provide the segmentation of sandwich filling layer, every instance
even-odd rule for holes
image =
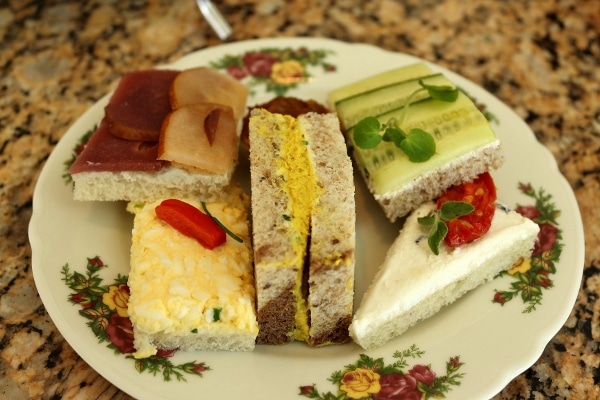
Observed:
[[[311,204],[313,195],[312,172],[308,164],[306,145],[295,118],[256,109],[250,119],[250,143],[253,231],[255,254],[255,272],[257,283],[257,307],[259,327],[258,343],[280,344],[293,340],[306,340],[308,336],[308,320],[303,281],[304,260],[307,252]]]

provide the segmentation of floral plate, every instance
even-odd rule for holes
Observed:
[[[283,398],[361,399],[489,398],[501,390],[511,379],[532,365],[568,317],[578,292],[583,267],[584,247],[582,223],[575,197],[548,150],[538,143],[528,126],[503,103],[470,81],[432,64],[432,69],[444,72],[482,106],[504,146],[507,162],[493,174],[501,200],[536,221],[542,229],[533,257],[514,267],[378,349],[366,352],[353,343],[314,349],[300,343],[277,346],[258,346],[252,353],[208,352],[167,352],[141,361],[132,358],[130,324],[126,314],[128,261],[132,220],[123,203],[73,202],[70,184],[65,182],[65,166],[83,135],[100,121],[109,94],[97,102],[65,134],[47,161],[35,190],[30,230],[34,277],[41,297],[56,326],[79,355],[105,378],[134,397],[148,399],[182,399],[202,397],[259,399],[265,396]],[[344,43],[326,39],[284,38],[231,43],[196,52],[167,67],[182,69],[206,64],[238,78],[251,87],[250,104],[262,103],[280,94],[325,102],[328,91],[365,76],[421,60],[408,55],[389,52],[368,45]],[[356,306],[401,225],[388,223],[360,179],[356,178],[357,226]],[[248,166],[243,155],[237,178],[248,188]]]

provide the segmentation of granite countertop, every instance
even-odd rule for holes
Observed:
[[[326,37],[351,42],[362,42],[418,56],[455,71],[486,88],[512,108],[529,124],[539,141],[550,150],[575,193],[585,225],[585,264],[578,299],[565,325],[548,344],[540,358],[497,395],[496,399],[536,399],[545,398],[600,399],[600,264],[600,214],[597,201],[600,185],[600,2],[581,0],[522,1],[460,0],[346,0],[331,2],[308,0],[223,0],[216,2],[234,28],[233,40],[286,36]],[[34,186],[47,158],[70,125],[111,88],[124,72],[171,62],[192,51],[222,43],[207,26],[192,0],[169,2],[154,0],[111,1],[91,0],[72,2],[58,0],[43,2],[0,1],[0,238],[0,398],[70,399],[75,398],[124,399],[129,397],[97,374],[67,344],[50,319],[38,295],[32,275],[31,252],[27,231],[32,208]]]

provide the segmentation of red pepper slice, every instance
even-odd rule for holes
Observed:
[[[211,250],[226,242],[226,232],[209,216],[190,204],[177,199],[168,199],[163,201],[155,208],[155,212],[158,218],[178,230],[182,234],[197,240],[204,247]]]
[[[484,235],[489,229],[495,212],[496,188],[490,173],[486,172],[480,175],[472,182],[466,182],[449,188],[437,201],[438,210],[445,201],[459,201],[466,202],[474,206],[475,210],[471,213],[449,221],[447,220],[448,232],[444,240],[448,246],[455,247],[472,241]]]

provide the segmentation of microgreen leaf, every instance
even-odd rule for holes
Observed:
[[[389,142],[393,142],[397,147],[401,147],[400,145],[401,143],[406,137],[404,133],[401,129],[392,127],[387,127],[389,128],[386,128],[384,133],[382,137],[383,140]]]
[[[415,163],[424,162],[430,159],[435,154],[436,148],[436,143],[432,136],[424,130],[417,128],[412,128],[408,133],[405,140],[400,143],[400,147],[408,157],[410,161]]]
[[[440,209],[441,219],[448,221],[449,220],[461,217],[462,216],[467,215],[474,211],[474,206],[468,203],[460,201],[448,201],[443,203]]]
[[[394,145],[402,150],[408,157],[410,161],[416,163],[428,161],[435,153],[436,149],[436,144],[433,136],[424,130],[417,128],[410,129],[408,134],[404,132],[401,126],[406,118],[410,105],[416,94],[426,90],[432,99],[448,102],[453,102],[458,98],[459,92],[458,88],[448,85],[430,85],[423,82],[423,80],[418,80],[420,88],[416,89],[408,98],[403,107],[404,111],[402,117],[399,121],[396,117],[391,117],[386,124],[381,124],[377,118],[372,116],[364,118],[357,123],[354,128],[353,137],[355,144],[362,149],[372,149],[378,146],[382,141],[394,143]]]
[[[448,232],[448,227],[446,222],[469,214],[474,211],[475,207],[468,203],[460,201],[448,201],[443,203],[440,209],[436,210],[427,216],[418,218],[417,220],[420,225],[431,227],[428,236],[428,246],[435,255],[439,255],[439,246],[444,239]]]
[[[370,149],[376,147],[380,143],[382,139],[379,133],[381,125],[377,118],[373,117],[366,117],[357,124],[354,129],[354,140],[357,146],[363,149]]]
[[[428,94],[433,98],[437,100],[448,102],[454,102],[458,97],[459,93],[458,88],[447,85],[429,85],[425,83],[421,80],[419,80],[419,84],[428,91]]]
[[[418,223],[421,225],[426,226],[430,226],[434,224],[435,222],[435,218],[432,216],[425,216],[427,217],[422,217],[418,218]]]
[[[439,246],[444,239],[448,231],[448,227],[447,227],[446,223],[440,220],[433,224],[433,226],[429,234],[428,239],[428,244],[430,248],[435,255],[439,255]]]

